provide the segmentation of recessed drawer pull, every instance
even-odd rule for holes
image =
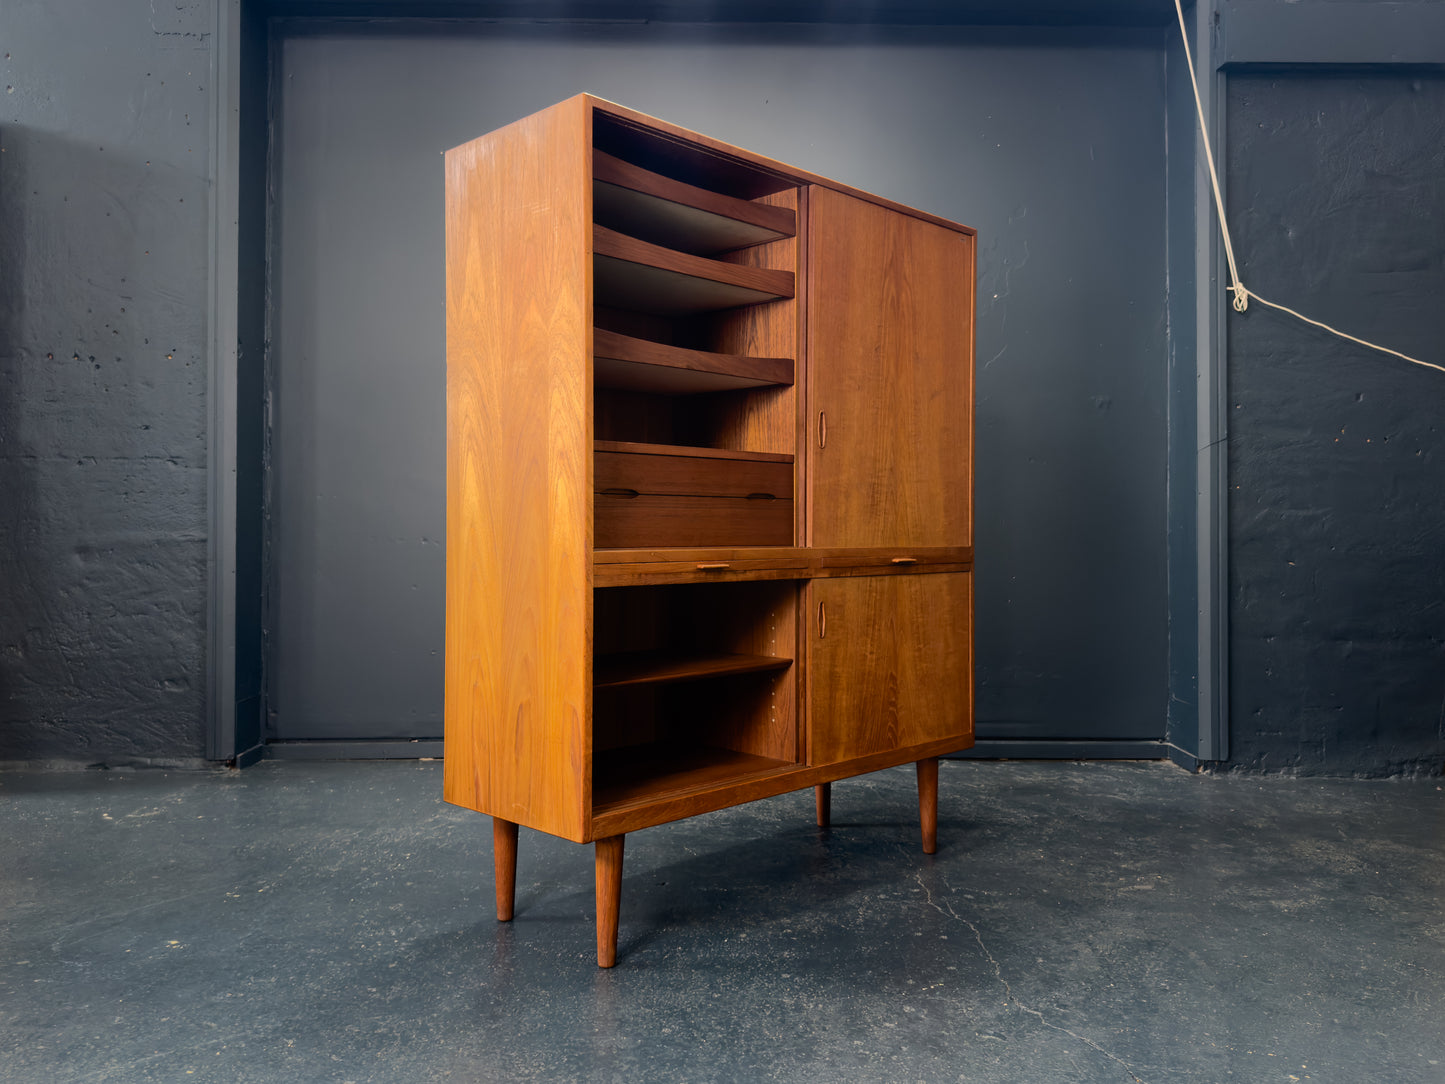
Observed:
[[[826,413],[821,410],[819,414],[818,437],[818,443],[820,448],[826,447],[827,432]]]
[[[917,558],[910,556],[899,556],[891,558],[891,563],[895,565],[909,565],[917,563]]]
[[[746,499],[751,500],[772,500],[777,499],[773,493],[764,493],[761,492],[757,493],[748,493]]]
[[[696,569],[705,571],[729,569],[731,564],[725,562],[703,562],[697,564]]]
[[[638,490],[627,488],[609,488],[600,491],[601,495],[626,499],[633,499],[641,496]]]

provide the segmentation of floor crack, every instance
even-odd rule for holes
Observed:
[[[1001,966],[986,945],[976,924],[958,913],[946,899],[942,906],[936,901],[930,888],[924,883],[922,872],[917,872],[914,878],[925,895],[925,902],[943,915],[955,919],[970,930],[981,952],[992,968],[996,979],[1003,988],[1006,1003],[1035,1018],[1044,1026],[1067,1035],[1080,1042],[1117,1064],[1125,1071],[1134,1084],[1147,1084],[1144,1080],[1135,1073],[1129,1064],[1091,1039],[1068,1028],[1053,1023],[1046,1018],[1042,1012],[1025,1004],[1013,993],[1011,985],[1002,973]]]

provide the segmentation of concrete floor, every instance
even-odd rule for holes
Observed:
[[[0,1081],[808,1081],[1445,1082],[1445,799],[1440,780],[1366,782],[1191,776],[1163,764],[944,762],[939,854],[918,852],[912,770],[897,770],[834,786],[832,830],[815,829],[809,791],[629,836],[618,968],[599,972],[594,963],[591,850],[523,830],[515,922],[493,920],[489,820],[442,804],[440,763],[266,763],[242,773],[104,772],[0,774]]]

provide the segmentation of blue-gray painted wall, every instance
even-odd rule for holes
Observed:
[[[0,9],[0,505],[0,760],[193,761],[204,750],[207,595],[207,251],[214,0],[173,0],[162,7],[134,0],[13,0]],[[1232,731],[1236,764],[1253,768],[1375,774],[1406,769],[1438,770],[1445,756],[1441,591],[1442,470],[1438,423],[1442,375],[1347,356],[1252,313],[1231,323],[1231,468],[1242,495],[1231,504]],[[1227,132],[1229,182],[1244,211],[1239,244],[1261,291],[1294,239],[1278,236],[1284,209],[1251,224],[1248,210],[1276,194],[1298,208],[1330,209],[1325,186],[1349,181],[1358,197],[1394,180],[1389,168],[1320,175],[1308,156],[1329,147],[1345,163],[1360,145],[1336,128],[1310,128],[1307,108],[1284,92],[1251,104],[1256,133],[1284,132],[1298,153],[1261,173],[1257,153],[1269,145]],[[1445,340],[1433,324],[1395,340],[1408,320],[1375,321],[1377,308],[1350,284],[1393,268],[1403,242],[1441,241],[1438,217],[1377,231],[1370,216],[1351,218],[1349,251],[1322,244],[1304,277],[1275,280],[1322,296],[1331,316],[1425,354]],[[1288,17],[1291,62],[1349,59],[1350,19],[1442,5],[1236,3],[1223,4],[1230,56],[1255,62],[1249,35]],[[1351,90],[1346,101],[1365,102],[1363,136],[1441,141],[1428,115],[1400,128],[1376,126],[1415,91],[1376,83]],[[1299,447],[1339,427],[1371,439],[1334,464]],[[1170,341],[1168,410],[1174,419],[1188,408],[1179,341]],[[1168,670],[1156,687],[1187,691],[1188,655],[1171,632]],[[1178,187],[1178,84],[1170,76],[1170,188]],[[1160,460],[1187,452],[1188,434],[1176,428],[1164,446],[1138,449]],[[1427,174],[1414,180],[1415,206],[1436,206]],[[1170,250],[1171,291],[1181,287],[1187,264]],[[1193,616],[1171,586],[1174,628]],[[1366,141],[1371,163],[1390,162],[1390,145]],[[238,445],[255,449],[264,433],[243,423]],[[237,689],[260,687],[253,653]],[[1320,557],[1301,589],[1298,554]],[[1168,527],[1177,533],[1187,513],[1171,498]],[[1353,559],[1320,556],[1340,538]],[[262,389],[242,388],[255,421]],[[1170,584],[1182,584],[1187,562],[1170,566]],[[1421,41],[1410,40],[1400,52],[1419,62]],[[1173,333],[1188,309],[1169,305]],[[239,556],[259,578],[259,553]],[[261,481],[254,474],[240,488],[253,495]],[[1306,354],[1326,361],[1299,372]]]
[[[1164,34],[1158,29],[1055,30],[664,26],[353,25],[311,21],[277,28],[271,346],[273,401],[269,708],[278,738],[427,738],[441,735],[445,399],[440,151],[584,90],[795,165],[979,229],[977,464],[977,728],[980,739],[1162,739],[1167,631],[1164,458],[1139,452],[1165,444],[1165,271]]]

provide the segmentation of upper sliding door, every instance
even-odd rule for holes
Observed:
[[[830,189],[814,187],[809,198],[809,305],[812,450],[809,541],[817,547],[898,547],[971,545],[973,294],[973,237]]]

